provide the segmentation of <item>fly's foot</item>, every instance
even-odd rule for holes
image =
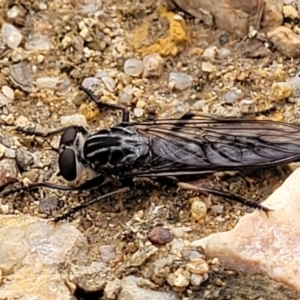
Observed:
[[[71,208],[69,208],[66,212],[56,217],[52,220],[51,221],[55,224],[59,222],[67,219],[73,216],[73,214],[78,210]]]
[[[18,126],[19,127],[14,128],[14,130],[20,133],[22,133],[26,135],[35,135],[36,133],[36,128],[34,127],[28,127],[26,128]]]

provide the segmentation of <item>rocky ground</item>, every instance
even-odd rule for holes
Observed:
[[[13,1],[5,0],[0,3],[1,10],[0,73],[0,101],[1,143],[0,184],[5,185],[12,183],[14,187],[31,182],[49,181],[53,183],[66,184],[57,174],[57,154],[52,148],[58,147],[59,136],[46,138],[21,134],[15,127],[30,128],[44,132],[71,124],[87,126],[91,131],[112,126],[120,121],[121,113],[104,109],[99,112],[96,106],[78,87],[82,85],[93,90],[102,101],[129,107],[131,119],[135,121],[153,118],[178,117],[191,110],[235,117],[250,115],[255,118],[300,123],[299,105],[300,86],[299,69],[299,14],[296,1],[266,1],[265,7],[261,1],[240,1],[240,7],[233,1],[219,1],[218,5],[212,1],[112,1]],[[45,188],[28,192],[17,192],[1,198],[0,242],[1,299],[25,299],[30,294],[42,299],[299,299],[300,286],[291,281],[299,275],[273,268],[287,264],[272,252],[249,261],[221,248],[220,252],[206,252],[203,237],[233,229],[240,219],[246,224],[244,228],[252,228],[256,224],[273,229],[273,237],[281,221],[270,223],[261,212],[254,212],[254,219],[247,223],[243,217],[250,209],[214,196],[200,195],[168,185],[140,182],[135,189],[78,212],[70,220],[54,225],[43,220],[60,215],[68,209],[99,194],[61,192]],[[296,166],[288,166],[266,170],[220,173],[206,180],[246,198],[260,202],[268,197],[288,176]],[[297,222],[285,221],[296,233],[292,238],[284,241],[292,247],[287,248],[292,257],[296,257]],[[284,194],[291,204],[291,211],[285,211],[281,202],[282,216],[296,215],[296,197]],[[298,183],[288,183],[287,190],[292,192]],[[251,246],[256,239],[250,235],[246,239]],[[297,260],[288,258],[290,266],[297,265]],[[109,186],[104,192],[114,191],[118,186]],[[227,254],[232,264],[228,265],[222,251]],[[228,15],[237,22],[231,24],[227,19]],[[237,268],[231,261],[232,257],[239,263]],[[287,250],[280,243],[278,252]],[[232,241],[240,236],[233,231]],[[273,216],[270,222],[280,219]],[[272,261],[274,256],[279,263]]]

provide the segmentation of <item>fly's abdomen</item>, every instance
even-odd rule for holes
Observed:
[[[148,139],[138,134],[134,128],[112,127],[114,128],[101,130],[93,134],[86,140],[83,153],[85,158],[89,163],[93,170],[99,173],[103,170],[133,166],[137,161],[143,157],[147,157],[149,152]]]

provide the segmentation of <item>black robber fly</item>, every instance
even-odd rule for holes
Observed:
[[[88,169],[94,172],[95,177],[81,185],[76,187],[56,185],[47,182],[33,183],[28,187],[4,191],[3,195],[22,189],[32,189],[38,187],[49,187],[64,190],[90,190],[105,185],[111,180],[125,181],[129,179],[144,177],[158,178],[163,177],[175,178],[179,181],[186,176],[198,176],[210,174],[219,171],[229,171],[273,167],[300,160],[300,127],[282,122],[263,120],[254,120],[239,118],[227,118],[195,112],[187,113],[179,119],[167,119],[139,122],[130,122],[128,110],[120,106],[104,103],[98,100],[89,89],[80,87],[99,107],[122,110],[123,114],[121,123],[116,126],[106,129],[102,129],[92,133],[79,126],[73,126],[56,130],[45,134],[22,128],[16,129],[27,134],[33,134],[44,137],[62,132],[58,153],[59,174],[68,182],[80,178],[82,170]],[[193,186],[190,188],[200,192],[205,192],[234,200],[248,206],[268,212],[268,208],[261,205],[225,191]],[[106,198],[119,193],[128,191],[130,187],[124,187],[108,194],[103,195],[70,209],[64,215],[57,217],[54,221],[58,221],[81,209]]]

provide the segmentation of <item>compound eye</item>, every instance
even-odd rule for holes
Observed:
[[[58,161],[59,168],[60,172],[59,173],[64,179],[68,181],[72,181],[76,179],[77,175],[77,163],[78,163],[76,155],[73,149],[64,149],[62,153],[60,153]]]
[[[59,146],[68,144],[73,143],[76,138],[77,134],[77,130],[74,128],[68,128],[62,135],[60,141],[60,142]]]

